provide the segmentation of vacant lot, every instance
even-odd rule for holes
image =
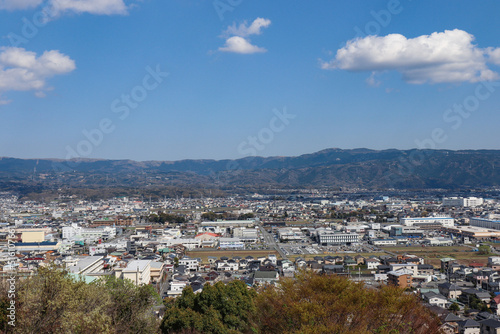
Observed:
[[[385,247],[383,249],[396,254],[413,254],[424,258],[426,263],[434,265],[432,266],[440,267],[440,258],[450,257],[456,259],[459,263],[466,264],[473,262],[478,262],[483,264],[487,264],[487,259],[489,255],[481,255],[477,252],[473,252],[471,247],[463,246],[428,247],[414,246],[412,247]]]

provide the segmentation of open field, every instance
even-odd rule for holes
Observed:
[[[478,263],[486,264],[489,255],[481,255],[477,252],[473,252],[471,247],[463,246],[425,247],[413,246],[415,247],[384,247],[383,249],[396,254],[405,254],[405,253],[419,256],[424,258],[426,263],[430,264],[436,267],[440,267],[440,258],[450,257],[456,259],[459,263],[466,264],[473,262],[480,262]]]
[[[213,256],[219,258],[225,256],[231,258],[235,256],[239,256],[243,258],[247,256],[259,257],[260,256],[266,256],[270,254],[275,254],[279,258],[279,254],[274,250],[199,250],[187,251],[186,255],[193,258],[201,258],[203,264],[208,264],[208,256]]]
[[[317,256],[324,257],[329,255],[332,256],[342,256],[340,257],[349,256],[354,257],[358,255],[360,255],[366,258],[372,256],[376,256],[387,255],[387,254],[383,252],[365,253],[354,253],[328,252],[324,252],[326,253],[316,254],[292,254],[288,255],[288,259],[294,262],[296,258],[300,257],[306,260],[313,260],[313,258]]]

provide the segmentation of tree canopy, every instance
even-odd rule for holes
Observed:
[[[253,318],[256,314],[256,310],[254,302],[256,295],[255,290],[247,288],[246,283],[236,280],[226,284],[219,282],[214,285],[208,284],[204,285],[203,289],[199,294],[194,294],[191,287],[186,287],[181,296],[174,300],[169,300],[165,302],[167,307],[161,327],[163,333],[203,333],[212,334],[249,333],[258,332]]]
[[[73,278],[65,271],[52,267],[48,268],[39,267],[37,275],[22,281],[17,281],[16,290],[16,312],[15,327],[9,326],[1,316],[0,328],[6,332],[25,333],[125,333],[141,333],[148,334],[157,332],[158,322],[151,309],[159,303],[158,295],[154,292],[151,286],[136,287],[131,281],[116,279],[112,276],[88,284],[81,280]],[[6,296],[2,295],[0,299],[5,300]],[[6,289],[1,289],[4,295]]]
[[[248,289],[242,282],[236,281],[225,286],[219,282],[215,286],[205,285],[201,293],[195,295],[190,288],[186,288],[180,297],[167,303],[167,310],[161,328],[164,333],[324,333],[352,334],[357,333],[400,334],[406,333],[423,334],[439,333],[439,319],[423,306],[416,296],[396,287],[385,286],[380,289],[369,288],[340,276],[319,275],[309,272],[304,272],[296,279],[281,279],[278,287],[264,285],[256,291]]]

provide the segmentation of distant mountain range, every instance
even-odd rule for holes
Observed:
[[[275,188],[328,187],[377,189],[451,189],[488,188],[500,186],[500,150],[398,150],[394,149],[382,150],[358,149],[343,150],[334,148],[295,157],[250,157],[234,160],[197,160],[163,161],[100,160],[90,159],[69,160],[0,158],[0,190],[8,190],[26,193],[62,189],[131,189],[141,187],[159,190],[163,187],[211,189],[260,188],[270,187]]]

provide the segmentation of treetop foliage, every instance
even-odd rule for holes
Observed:
[[[264,285],[256,291],[247,289],[243,282],[236,281],[225,286],[220,282],[214,286],[206,285],[201,293],[195,295],[190,288],[186,288],[180,297],[167,303],[168,307],[161,328],[164,333],[329,333],[348,334],[363,333],[392,334],[402,333],[427,334],[438,333],[440,323],[437,317],[422,305],[416,296],[398,288],[387,286],[377,289],[371,289],[342,277],[336,276],[323,276],[304,271],[297,279],[281,279],[279,287]]]
[[[85,333],[142,333],[147,334],[156,333],[158,328],[158,322],[151,309],[160,303],[158,297],[151,286],[136,287],[131,281],[117,279],[112,275],[89,284],[72,277],[65,271],[52,267],[40,267],[36,275],[25,280],[16,282],[16,314],[15,327],[9,326],[1,316],[0,329],[7,333],[70,333],[74,334]],[[6,289],[2,289],[1,301],[6,300]]]

